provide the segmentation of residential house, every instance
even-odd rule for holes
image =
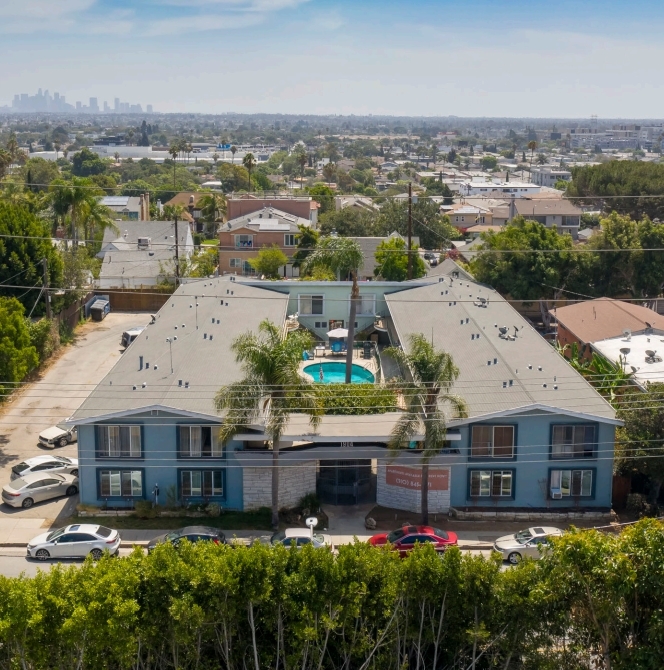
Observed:
[[[317,227],[320,204],[311,197],[273,196],[262,198],[248,194],[234,195],[227,198],[227,212],[226,217],[228,221],[272,207],[275,209],[309,221],[312,226]]]
[[[177,206],[181,206],[187,216],[186,220],[191,223],[192,228],[192,232],[202,233],[206,227],[201,217],[202,216],[200,204],[201,199],[206,195],[204,192],[182,192],[177,194],[164,205]]]
[[[452,225],[464,233],[470,226],[483,225],[492,225],[493,221],[492,211],[486,207],[475,205],[471,205],[464,203],[459,203],[454,205],[446,212]]]
[[[458,184],[459,193],[464,196],[468,196],[503,197],[523,198],[540,192],[541,188],[538,184],[519,182],[510,182],[464,181]]]
[[[572,176],[570,171],[565,169],[546,166],[537,167],[533,166],[531,169],[531,178],[532,182],[538,185],[548,187],[555,187],[555,184],[559,181],[571,181]]]
[[[299,226],[311,226],[309,220],[266,205],[263,209],[230,219],[220,227],[219,234],[219,274],[255,275],[255,271],[248,260],[256,257],[261,248],[276,245],[291,259],[296,250]],[[290,263],[282,269],[283,276],[299,276],[299,270]]]
[[[465,517],[525,519],[555,513],[557,518],[607,518],[611,505],[614,437],[618,421],[612,408],[496,291],[476,282],[451,261],[445,261],[446,274],[410,282],[374,282],[360,284],[359,338],[375,335],[384,375],[408,375],[383,356],[383,344],[410,348],[411,334],[422,333],[438,348],[450,352],[461,373],[451,389],[465,399],[468,409],[465,419],[448,414],[446,448],[429,462],[429,506],[432,513]],[[299,326],[323,341],[327,329],[348,324],[350,282],[263,282],[226,276],[182,285],[69,420],[78,430],[80,496],[82,504],[129,508],[139,500],[153,500],[155,490],[168,491],[182,504],[217,501],[225,509],[248,510],[270,505],[272,454],[264,422],[258,418],[223,445],[218,435],[225,416],[214,408],[216,390],[243,377],[230,343],[240,334],[257,330],[262,320]],[[279,506],[292,507],[306,494],[317,492],[322,501],[337,504],[374,503],[415,513],[419,512],[423,430],[416,431],[411,447],[395,457],[387,447],[400,411],[366,416],[325,416],[315,430],[303,414],[291,414],[281,439]],[[381,376],[375,361],[355,360]],[[328,360],[320,358],[313,363],[316,370]]]
[[[157,285],[167,277],[172,278],[175,273],[175,223],[167,221],[144,221],[142,222],[119,222],[120,232],[106,228],[100,251],[97,255],[102,261],[97,287],[101,289],[122,288],[138,288]],[[194,248],[192,235],[189,227],[184,221],[178,224],[178,256],[182,259],[191,257]]]
[[[568,200],[544,198],[519,198],[512,203],[516,215],[520,215],[529,220],[537,221],[547,227],[556,229],[558,233],[569,233],[573,239],[577,239],[581,221],[582,210]]]
[[[374,203],[372,198],[356,195],[339,195],[334,197],[335,210],[339,211],[343,209],[350,208],[363,212],[370,212],[374,213],[380,211],[380,207]]]
[[[114,213],[118,219],[133,221],[150,221],[150,197],[148,192],[139,196],[105,196],[100,198],[100,204],[106,207]]]

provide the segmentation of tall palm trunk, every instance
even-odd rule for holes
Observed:
[[[272,499],[272,515],[271,524],[274,531],[278,530],[279,524],[279,471],[278,467],[279,463],[279,459],[280,439],[274,439],[273,442],[272,469],[272,489],[271,493]]]
[[[422,525],[428,525],[429,521],[428,491],[429,489],[429,464],[427,460],[422,464],[421,473],[422,477],[421,486],[421,505]]]
[[[352,270],[352,281],[353,281],[351,294],[349,320],[347,342],[347,355],[346,360],[345,383],[350,384],[351,382],[354,346],[355,326],[355,322],[357,310],[357,301],[359,298],[359,287],[357,281],[357,273]]]

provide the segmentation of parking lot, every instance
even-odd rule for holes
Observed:
[[[57,360],[47,368],[36,382],[28,385],[0,410],[0,486],[9,482],[12,467],[24,459],[52,451],[38,445],[38,436],[40,432],[70,416],[122,355],[120,340],[123,331],[133,326],[144,325],[149,321],[149,314],[112,312],[101,322],[88,322],[78,328],[75,342],[67,346]],[[0,543],[11,530],[13,537],[24,532],[27,540],[35,534],[36,519],[42,519],[44,528],[72,514],[79,496],[34,504],[29,510],[13,508],[4,504],[0,505]],[[77,457],[76,443],[52,450],[65,456]]]

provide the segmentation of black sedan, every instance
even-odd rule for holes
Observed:
[[[181,541],[186,540],[193,543],[206,541],[224,545],[226,541],[224,533],[218,529],[204,526],[188,526],[156,537],[150,541],[147,548],[149,553],[158,545],[168,542],[177,547]]]

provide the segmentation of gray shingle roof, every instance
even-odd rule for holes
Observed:
[[[269,222],[269,226],[282,225],[278,230],[295,233],[299,232],[298,225],[310,226],[310,221],[301,217],[281,211],[274,207],[265,207],[263,209],[232,219],[225,224],[223,230],[231,231],[246,227],[258,230],[265,231],[265,224]]]
[[[181,286],[158,313],[154,324],[149,325],[130,346],[121,358],[76,412],[73,418],[82,419],[159,405],[188,412],[217,416],[213,403],[215,394],[221,386],[241,378],[241,370],[230,348],[231,341],[237,336],[248,331],[256,331],[263,318],[282,325],[285,319],[288,295],[233,282],[228,277],[192,282]],[[165,338],[179,338],[172,344],[173,370],[171,374],[170,346]],[[143,370],[139,369],[139,356],[145,361]],[[196,302],[198,302],[198,329],[196,329]]]
[[[568,412],[590,415],[610,420],[615,418],[615,411],[497,292],[472,280],[446,277],[439,283],[385,296],[401,345],[408,349],[408,334],[419,333],[432,338],[434,345],[450,353],[461,371],[454,390],[467,400],[470,418],[534,406],[547,406]],[[499,337],[499,327],[508,327],[511,336],[515,326],[519,329],[516,339],[512,341]],[[488,307],[479,307],[478,296],[489,300]]]

